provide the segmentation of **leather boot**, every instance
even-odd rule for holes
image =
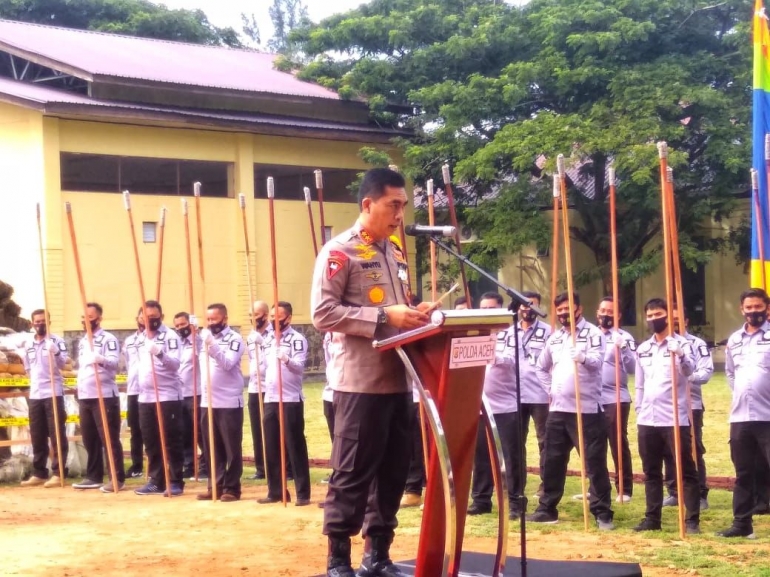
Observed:
[[[389,550],[394,536],[392,535],[371,535],[366,538],[364,555],[361,564],[356,577],[405,577],[405,574],[390,560]]]
[[[327,577],[355,577],[355,573],[351,564],[351,541],[349,537],[335,537],[329,536],[328,543],[327,572]]]

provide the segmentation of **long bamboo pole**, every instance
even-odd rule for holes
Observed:
[[[165,228],[166,216],[166,207],[161,207],[159,223],[160,234],[159,237],[159,251],[157,271],[157,276],[156,301],[160,302],[161,294],[162,267],[163,261]]]
[[[553,231],[552,236],[551,261],[551,304],[557,295],[557,287],[559,260],[559,253],[560,199],[561,194],[560,179],[558,173],[553,175],[553,216],[552,227]],[[554,305],[551,308],[551,324],[552,330],[555,330],[557,323],[557,317]]]
[[[318,255],[318,244],[316,236],[312,206],[311,199],[311,192],[309,187],[304,187],[303,190],[305,201],[307,208],[310,226],[311,236],[313,243],[314,254],[316,258]]]
[[[326,243],[325,233],[326,227],[325,221],[324,204],[324,198],[323,196],[324,192],[323,175],[322,170],[319,169],[314,171],[316,188],[318,196],[319,212],[319,217],[321,240],[321,247]]]
[[[198,384],[199,362],[197,346],[197,333],[198,329],[197,322],[190,322],[191,332],[192,364],[193,408],[193,443],[192,452],[194,459],[193,468],[195,481],[199,480],[198,442],[199,434],[198,397]],[[187,198],[181,199],[184,224],[187,270],[189,314],[195,320],[194,309],[195,311],[193,284],[192,261],[189,220],[188,212],[189,212]]]
[[[53,413],[55,432],[55,449],[57,456],[58,469],[60,484],[62,488],[65,486],[64,463],[62,457],[62,441],[60,433],[60,424],[61,422],[58,407],[58,398],[54,378],[54,360],[49,349],[47,352],[49,369],[49,379],[52,392],[52,397]],[[50,314],[48,300],[45,267],[44,247],[42,234],[41,215],[40,205],[39,202],[36,206],[38,236],[41,268],[41,275],[43,290],[45,314],[46,337],[53,343],[50,327]],[[46,344],[44,341],[43,345],[45,348]]]
[[[461,236],[458,222],[451,178],[450,168],[448,164],[442,165],[442,176],[444,181],[450,218],[452,225],[455,229],[455,233],[454,238],[458,254],[462,255]],[[469,285],[467,279],[464,263],[460,262],[460,269],[464,293],[469,307],[471,306],[472,300]]]
[[[433,242],[429,242],[430,266],[431,297],[431,301],[435,302],[437,298],[437,258],[436,247]],[[428,214],[429,226],[435,226],[434,186],[433,179],[429,179],[426,183],[426,189],[428,205]],[[467,306],[470,307],[470,301]]]

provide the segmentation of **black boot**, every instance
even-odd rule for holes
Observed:
[[[327,577],[355,577],[355,573],[351,564],[351,541],[349,537],[335,537],[329,536],[329,545],[327,563]]]
[[[389,550],[393,539],[393,535],[368,535],[364,554],[361,565],[357,573],[357,577],[405,577],[405,574],[390,560]]]

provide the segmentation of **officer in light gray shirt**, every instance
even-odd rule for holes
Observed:
[[[270,308],[265,301],[255,301],[252,306],[252,316],[253,328],[246,341],[249,360],[248,409],[256,469],[253,479],[265,479],[265,473],[262,434],[262,418],[259,395],[261,394],[264,402],[265,386],[265,364],[262,360],[261,349],[265,339],[273,330],[269,320],[269,312]]]
[[[142,476],[143,466],[143,441],[141,433],[139,414],[139,388],[136,364],[138,353],[137,344],[145,329],[142,309],[140,308],[137,315],[137,331],[126,338],[123,345],[123,353],[127,376],[126,392],[127,398],[127,424],[130,430],[130,452],[132,464],[126,475],[137,479]]]

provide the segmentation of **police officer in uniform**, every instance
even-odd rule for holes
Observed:
[[[90,323],[93,339],[93,350],[90,345],[86,334],[79,343],[77,390],[81,431],[83,444],[87,452],[86,476],[81,482],[73,484],[74,489],[99,489],[107,494],[124,488],[125,474],[123,459],[123,450],[120,438],[121,417],[118,388],[115,379],[118,370],[120,350],[118,340],[110,333],[103,330],[100,325],[103,312],[102,306],[94,302],[86,304],[86,315],[83,321]],[[117,484],[113,478],[110,483],[102,485],[104,474],[103,450],[107,449],[105,434],[109,435],[117,477]],[[98,370],[107,420],[107,430],[105,431],[100,412],[97,390],[95,370]]]
[[[123,346],[123,354],[125,361],[127,376],[126,392],[127,398],[127,424],[130,431],[130,454],[132,463],[126,474],[130,477],[137,478],[142,477],[143,467],[143,441],[141,431],[138,406],[139,390],[136,363],[138,356],[138,349],[137,344],[145,329],[143,318],[143,311],[140,307],[137,318],[137,331],[125,339]]]
[[[330,362],[330,356],[329,347],[331,343],[332,334],[329,332],[325,332],[322,341],[322,346],[324,355],[325,367],[327,374],[326,379],[326,383],[322,392],[323,412],[331,439],[333,443],[334,435],[334,425],[333,390],[329,381],[328,374],[328,370]],[[328,485],[330,474],[320,482]],[[324,505],[324,501],[320,501],[318,504],[321,509]]]
[[[706,451],[703,441],[703,428],[705,407],[702,398],[702,386],[708,382],[713,374],[714,370],[713,360],[706,342],[698,337],[687,332],[686,328],[690,320],[685,316],[685,330],[683,334],[680,330],[678,320],[678,314],[675,308],[674,314],[675,332],[683,336],[689,341],[695,358],[695,369],[688,379],[690,383],[690,399],[694,426],[700,494],[700,511],[709,509],[706,466],[704,458]],[[665,462],[665,483],[667,487],[669,496],[663,502],[663,506],[677,506],[678,502],[677,498],[675,464],[672,454],[667,454]]]
[[[660,530],[663,499],[663,487],[662,466],[667,451],[675,455],[674,427],[674,410],[678,411],[679,418],[681,458],[684,490],[686,533],[699,534],[699,507],[700,503],[697,473],[691,453],[691,443],[687,410],[686,385],[687,379],[694,371],[695,363],[690,342],[680,335],[667,336],[669,318],[666,301],[654,297],[646,303],[644,308],[648,327],[653,335],[637,347],[637,363],[635,375],[635,405],[637,416],[639,452],[645,477],[646,510],[644,519],[635,527],[634,531]],[[673,407],[672,386],[678,386],[678,408]],[[671,359],[673,354],[675,359],[677,371],[674,385],[671,373]]]
[[[746,320],[743,327],[731,335],[727,342],[725,370],[729,385],[733,392],[730,413],[730,451],[736,474],[735,485],[733,491],[733,521],[732,526],[716,534],[723,537],[740,537],[753,538],[753,516],[756,499],[756,470],[760,459],[767,469],[770,464],[770,324],[768,320],[768,307],[770,299],[764,289],[752,288],[740,294],[741,312]]]
[[[268,334],[262,346],[261,362],[265,365],[265,399],[264,403],[266,444],[268,469],[268,496],[257,501],[262,504],[281,502],[281,449],[279,420],[280,414],[279,405],[280,393],[279,384],[283,384],[283,405],[286,449],[294,476],[297,496],[295,506],[304,506],[310,504],[310,485],[309,466],[304,417],[304,396],[302,392],[302,380],[308,352],[307,339],[291,327],[293,308],[289,302],[279,300],[277,310],[272,310],[272,317],[278,321],[282,340],[277,342],[275,330]],[[281,382],[278,378],[279,366],[281,371]]]
[[[58,434],[62,460],[66,469],[68,446],[65,428],[66,416],[63,395],[63,381],[61,371],[68,359],[66,344],[59,336],[47,334],[47,312],[41,308],[32,312],[31,319],[35,335],[20,353],[30,380],[29,397],[29,431],[33,450],[32,475],[29,479],[21,482],[21,486],[31,486],[42,485],[47,488],[60,486],[59,463],[56,438]],[[49,454],[49,437],[53,453],[51,468],[52,476],[48,477],[47,463]],[[53,410],[53,402],[57,403],[59,427],[57,433]],[[53,371],[53,382],[51,382],[51,367]]]
[[[253,480],[265,479],[265,472],[262,442],[262,416],[260,412],[259,394],[261,382],[261,392],[264,403],[265,387],[265,375],[264,370],[266,366],[261,357],[261,348],[265,339],[274,331],[268,319],[269,307],[265,301],[255,301],[252,306],[253,320],[253,328],[247,339],[247,349],[250,361],[248,392],[248,410],[250,422],[256,471]]]
[[[334,393],[335,425],[331,464],[333,468],[324,509],[324,534],[329,537],[328,577],[352,577],[356,574],[351,567],[350,537],[362,530],[366,540],[365,551],[359,575],[402,575],[390,559],[389,551],[397,522],[396,518],[409,467],[412,398],[404,367],[395,351],[377,351],[372,346],[372,340],[395,336],[400,330],[417,328],[427,323],[427,302],[414,309],[409,304],[407,264],[402,252],[389,238],[400,227],[408,200],[403,176],[389,169],[372,169],[365,174],[359,190],[360,217],[354,226],[324,245],[316,261],[311,292],[312,323],[319,331],[333,331],[328,374]]]
[[[579,295],[574,293],[574,311],[576,342],[572,343],[570,324],[569,298],[567,293],[562,293],[554,299],[556,314],[562,328],[551,334],[537,362],[537,372],[541,382],[551,396],[550,411],[546,426],[545,454],[543,478],[544,490],[535,513],[527,517],[530,522],[553,524],[558,522],[558,504],[563,496],[567,467],[571,450],[578,447],[577,411],[581,411],[582,417],[586,467],[591,487],[590,508],[600,530],[614,530],[611,502],[611,487],[606,462],[606,428],[601,402],[601,372],[604,356],[604,340],[601,331],[583,318]],[[576,364],[580,383],[580,408],[576,402],[575,374]]]
[[[138,356],[137,365],[139,388],[139,401],[140,423],[148,457],[148,483],[134,491],[138,495],[156,495],[165,494],[168,482],[171,496],[182,496],[184,487],[183,473],[182,416],[183,394],[182,380],[179,374],[181,350],[178,335],[163,324],[163,312],[159,301],[149,300],[144,303],[147,316],[145,330],[138,344]],[[163,422],[170,478],[166,479],[156,401],[158,399]]]
[[[222,502],[231,502],[239,500],[241,495],[241,477],[243,469],[242,452],[243,420],[243,377],[240,366],[240,361],[244,351],[243,337],[227,325],[227,309],[224,304],[216,303],[208,306],[206,314],[207,329],[200,332],[205,345],[199,353],[202,386],[201,415],[201,426],[203,430],[204,452],[207,463],[211,462],[208,428],[208,390],[211,386],[215,456],[215,471],[209,471],[208,491],[197,495],[197,500],[212,500],[212,481],[217,484],[217,495]]]

